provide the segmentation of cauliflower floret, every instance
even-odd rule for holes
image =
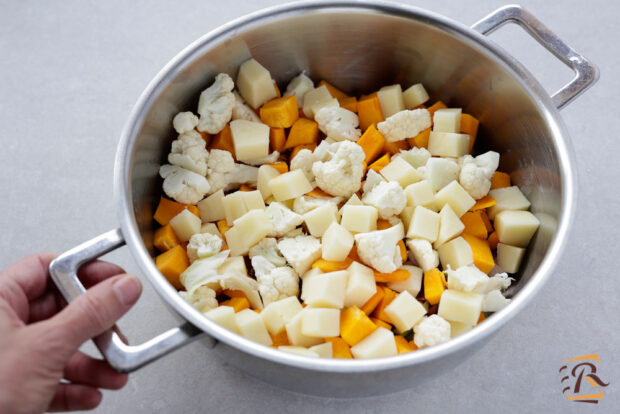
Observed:
[[[394,142],[409,138],[414,137],[424,130],[431,127],[431,118],[428,109],[416,109],[414,110],[404,110],[396,113],[388,118],[384,121],[377,124],[377,128],[388,142]]]
[[[191,293],[183,291],[179,292],[179,295],[200,312],[205,313],[213,309],[218,307],[218,302],[216,298],[216,292],[212,289],[206,286],[201,286]]]
[[[278,151],[274,151],[266,156],[265,157],[252,159],[251,161],[245,161],[249,164],[253,165],[257,165],[259,166],[263,164],[274,163],[278,161],[280,154]]]
[[[302,224],[303,220],[302,216],[292,211],[280,202],[272,202],[265,210],[266,214],[270,217],[273,225],[272,230],[267,236],[280,237],[294,229],[298,226]]]
[[[484,295],[482,303],[482,312],[496,312],[502,309],[509,304],[511,300],[503,296],[499,289],[494,289]]]
[[[190,294],[199,287],[205,284],[206,279],[217,274],[217,269],[225,262],[230,251],[226,250],[212,256],[196,260],[180,275],[179,279],[181,284],[185,287],[187,292]]]
[[[277,246],[277,240],[274,238],[266,237],[257,244],[252,247],[249,251],[249,256],[251,260],[256,256],[262,256],[274,265],[277,266],[283,266],[286,264],[286,260],[281,255],[279,250]]]
[[[221,237],[208,233],[198,233],[191,236],[187,248],[187,252],[190,262],[193,262],[198,259],[213,256],[221,250],[223,241]]]
[[[511,284],[515,280],[507,275],[509,274],[505,273],[499,273],[489,278],[485,291],[485,292],[489,292],[489,291],[498,289],[503,290],[507,289]]]
[[[312,172],[312,167],[315,160],[314,154],[310,150],[306,149],[301,149],[290,162],[290,169],[291,171],[299,169],[302,170],[309,182],[313,185],[315,178]]]
[[[450,338],[450,334],[451,330],[449,322],[438,315],[434,314],[428,317],[424,317],[423,320],[414,326],[414,342],[418,348],[429,346],[433,346],[448,341]]]
[[[366,264],[383,273],[391,273],[401,267],[403,263],[399,248],[396,243],[404,237],[404,225],[401,223],[388,229],[356,234],[355,239],[358,255]]]
[[[319,125],[320,130],[328,137],[336,141],[341,141],[345,140],[356,141],[360,138],[361,132],[359,128],[359,118],[355,113],[346,109],[339,107],[322,107],[315,115],[315,120]]]
[[[258,116],[253,109],[248,106],[240,95],[236,91],[232,91],[235,99],[234,105],[232,109],[232,120],[242,119],[254,122],[262,122]]]
[[[246,184],[255,185],[257,180],[258,168],[234,162],[234,159],[229,151],[215,149],[211,151],[207,160],[207,178],[211,187],[209,193],[214,193],[222,189],[226,191],[237,188],[242,184]]]
[[[303,107],[304,97],[305,93],[315,88],[312,80],[302,72],[297,76],[290,81],[283,96],[285,97],[295,95],[298,103],[298,107],[301,108]]]
[[[231,119],[232,115],[232,111],[235,104],[235,98],[232,92],[234,86],[234,82],[227,73],[221,73],[216,76],[213,84],[203,91],[200,95],[198,106],[198,112],[200,115],[200,120],[198,126],[198,131],[205,131],[211,134],[219,133]]]
[[[176,131],[180,134],[190,131],[194,130],[194,128],[199,124],[199,119],[196,115],[189,111],[185,112],[179,112],[173,119],[173,126]]]
[[[333,142],[329,139],[324,139],[315,149],[313,153],[315,161],[328,161],[332,159],[340,147],[343,142]]]
[[[493,151],[489,151],[474,158],[470,155],[466,155],[458,159],[461,166],[459,177],[459,181],[463,188],[475,199],[479,199],[488,194],[491,186],[491,179],[499,164],[499,154]]]
[[[315,176],[318,187],[331,195],[348,197],[353,193],[359,190],[361,186],[361,182],[364,172],[364,163],[365,155],[363,149],[358,145],[349,141],[340,142],[337,150],[330,161],[317,161],[313,164],[312,171]]]
[[[264,305],[266,306],[273,302],[292,296],[296,296],[299,292],[299,276],[293,269],[287,266],[277,267],[263,256],[256,256],[251,259],[252,263],[258,283],[258,288]]]
[[[307,196],[301,196],[294,200],[293,207],[293,211],[298,214],[302,215],[323,205],[326,203],[331,203],[336,207],[343,199],[342,197],[322,198],[318,198]]]
[[[431,157],[430,152],[425,148],[420,148],[414,147],[409,150],[401,150],[398,156],[402,156],[404,160],[405,160],[415,168],[424,167],[428,161]]]
[[[163,189],[167,196],[183,204],[195,204],[203,198],[210,190],[210,185],[206,178],[203,176],[175,165],[169,165],[167,164],[160,167],[159,172],[160,176],[164,178]]]
[[[191,130],[178,136],[176,140],[172,142],[171,151],[168,156],[168,163],[178,166],[194,172],[203,176],[207,173],[207,159],[209,154],[205,146],[205,142],[199,133],[193,130]]]
[[[302,274],[309,269],[314,262],[321,257],[321,244],[320,240],[312,236],[306,236],[304,235],[293,238],[287,238],[281,239],[278,243],[278,248],[287,261],[298,274]]]
[[[438,267],[439,263],[439,259],[438,252],[433,249],[431,243],[423,239],[408,239],[407,245],[412,256],[415,261],[425,272]]]
[[[381,182],[369,192],[364,194],[362,201],[365,204],[377,207],[380,218],[387,219],[392,216],[400,214],[406,205],[407,201],[406,194],[398,182]]]
[[[369,169],[367,173],[366,178],[363,185],[363,192],[364,194],[368,193],[378,185],[378,184],[387,182],[387,180],[382,176],[374,170]]]
[[[462,266],[455,270],[449,268],[445,271],[448,277],[448,288],[466,292],[482,293],[486,291],[486,287],[489,281],[489,277],[483,272],[473,265],[469,265],[467,266]]]

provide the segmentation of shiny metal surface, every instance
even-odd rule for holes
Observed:
[[[528,303],[549,275],[565,240],[574,209],[575,187],[567,133],[556,109],[574,95],[563,93],[555,103],[525,68],[491,41],[468,27],[427,11],[378,1],[314,1],[295,3],[258,12],[229,23],[197,40],[172,60],[156,77],[141,96],[130,116],[118,147],[114,178],[118,217],[128,246],[144,273],[156,290],[181,317],[219,341],[215,349],[232,364],[260,378],[293,390],[320,395],[355,396],[383,393],[406,388],[455,366],[468,355],[478,350],[487,339]],[[502,153],[501,169],[508,172],[532,202],[532,211],[541,219],[542,225],[531,245],[517,281],[511,289],[512,303],[469,332],[442,345],[395,357],[370,360],[318,360],[280,352],[245,339],[209,321],[182,299],[157,270],[152,259],[153,210],[159,198],[161,183],[157,173],[174,137],[170,121],[177,111],[194,109],[200,91],[209,85],[216,73],[224,71],[235,77],[237,66],[251,55],[264,64],[279,83],[284,83],[303,69],[315,80],[324,79],[353,94],[369,92],[385,84],[400,83],[404,85],[423,82],[433,99],[439,99],[479,118],[482,123],[475,149],[492,148]],[[481,30],[491,30],[504,20],[494,14],[474,26]],[[596,79],[592,75],[583,85]],[[545,33],[539,26],[534,32]]]

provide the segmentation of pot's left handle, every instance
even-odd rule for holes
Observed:
[[[93,339],[97,347],[111,366],[119,372],[131,372],[199,338],[204,337],[211,338],[188,322],[178,327],[167,331],[140,345],[129,345],[123,342],[120,336],[112,329]],[[115,229],[90,240],[58,256],[50,265],[49,270],[51,277],[66,301],[70,302],[86,291],[77,274],[78,269],[84,264],[116,249],[124,245],[125,241],[120,229]]]

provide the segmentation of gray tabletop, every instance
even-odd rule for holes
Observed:
[[[229,366],[197,342],[133,374],[126,388],[118,392],[106,392],[99,413],[241,412],[251,409],[264,412],[415,412],[547,412],[574,411],[611,412],[620,402],[620,378],[618,318],[618,226],[620,222],[619,172],[616,151],[620,151],[618,106],[619,78],[615,70],[620,64],[618,43],[620,32],[616,18],[620,4],[606,1],[565,1],[545,2],[525,0],[521,3],[576,49],[593,60],[601,69],[601,82],[561,112],[570,132],[578,167],[579,199],[574,228],[553,276],[527,309],[515,318],[478,353],[458,367],[415,389],[381,397],[351,400],[325,399],[295,394],[264,384]],[[0,1],[0,115],[2,212],[0,216],[0,268],[32,251],[61,251],[117,226],[112,196],[113,163],[118,137],[132,106],[147,83],[173,55],[202,34],[234,18],[280,1],[263,0],[230,2],[186,1],[75,1]],[[522,61],[551,93],[572,77],[569,71],[514,25],[491,35],[495,40]],[[610,383],[597,407],[568,401],[562,394],[557,370],[565,359],[598,352],[600,377]],[[142,299],[120,324],[132,341],[142,341],[172,326],[176,322],[147,283]],[[500,0],[467,1],[419,0],[414,3],[470,25],[504,3]],[[127,249],[120,249],[107,257],[137,274],[137,267]]]

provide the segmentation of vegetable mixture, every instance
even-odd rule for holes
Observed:
[[[162,252],[155,260],[157,267],[185,300],[213,321],[242,336],[268,346],[311,357],[340,358],[370,358],[391,356],[443,343],[481,323],[489,312],[499,311],[510,302],[502,293],[514,281],[508,274],[518,271],[525,249],[540,223],[529,210],[530,203],[506,173],[497,171],[500,155],[492,151],[472,156],[479,120],[439,101],[426,108],[429,96],[421,83],[402,90],[401,85],[390,85],[356,99],[323,80],[316,84],[303,73],[291,80],[282,96],[269,71],[253,58],[240,65],[236,80],[222,72],[200,96],[196,114],[182,111],[172,119],[177,134],[166,164],[160,167],[164,193],[153,218],[162,226],[155,231],[154,246]]]

